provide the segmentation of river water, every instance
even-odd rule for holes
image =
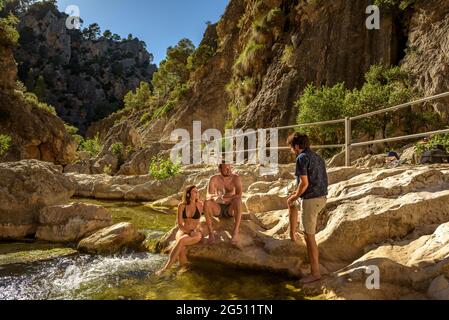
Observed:
[[[37,300],[46,299],[114,299],[160,300],[197,299],[304,299],[296,281],[279,275],[251,270],[239,270],[222,265],[200,262],[194,263],[188,272],[183,272],[175,267],[159,279],[153,273],[165,263],[166,256],[152,253],[143,253],[123,254],[107,257],[78,254],[72,250],[54,245],[34,243],[0,244],[0,300],[25,299]],[[139,203],[127,203],[84,200],[75,200],[103,205],[111,211],[115,222],[129,221],[148,234],[150,238],[156,239],[172,228],[175,222],[175,215],[158,213]]]

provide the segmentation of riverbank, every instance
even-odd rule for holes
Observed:
[[[0,300],[21,299],[70,299],[155,300],[210,299],[214,300],[233,299],[304,299],[302,292],[294,279],[282,275],[238,269],[215,263],[194,261],[191,271],[183,273],[176,269],[172,269],[162,278],[154,277],[153,272],[162,266],[166,259],[164,255],[149,252],[120,254],[109,256],[101,256],[80,254],[74,249],[50,243],[30,242],[26,243],[0,243]],[[146,233],[147,239],[157,241],[165,232],[173,227],[176,216],[151,211],[143,203],[106,201],[74,198],[73,201],[90,203],[103,206],[111,212],[114,223],[129,221],[136,224],[139,230]]]
[[[323,295],[330,299],[422,299],[448,296],[444,289],[448,281],[449,232],[447,232],[449,219],[449,165],[433,165],[429,166],[400,166],[395,168],[349,167],[329,168],[328,173],[330,184],[327,208],[319,218],[317,240],[321,255],[321,267],[324,277],[322,281],[303,288],[308,296]],[[214,227],[217,232],[218,243],[212,246],[207,244],[207,239],[187,251],[191,260],[218,264],[232,269],[251,270],[256,273],[265,272],[281,277],[292,277],[296,279],[309,272],[305,243],[301,240],[296,243],[289,241],[289,227],[286,200],[289,190],[294,183],[292,165],[284,165],[277,173],[270,175],[261,175],[258,166],[244,166],[234,169],[242,178],[244,193],[244,211],[241,228],[241,240],[239,246],[231,246],[229,242],[233,221],[214,221]],[[166,252],[173,240],[176,229],[171,229],[175,224],[174,206],[180,201],[181,192],[187,185],[196,184],[203,199],[209,177],[216,172],[216,168],[206,167],[188,167],[178,176],[162,181],[154,180],[147,176],[120,176],[65,174],[55,173],[49,176],[65,180],[70,189],[68,194],[79,196],[87,190],[91,198],[101,198],[105,194],[122,202],[127,199],[116,218],[111,218],[110,224],[124,222],[140,227],[155,217],[167,224],[151,238],[159,252]],[[378,271],[382,287],[370,291],[366,284],[370,274],[365,271],[373,267]],[[154,201],[149,204],[133,204],[137,196]],[[108,211],[114,211],[114,206],[101,201],[101,207]],[[136,208],[129,217],[119,215],[131,208]],[[26,172],[27,162],[23,162],[20,167]],[[92,206],[99,200],[89,200]],[[42,192],[42,184],[35,187]]]

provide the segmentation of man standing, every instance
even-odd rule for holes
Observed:
[[[301,212],[300,217],[301,230],[304,234],[311,267],[311,274],[300,281],[305,284],[317,281],[321,279],[319,263],[319,252],[315,237],[317,224],[318,215],[325,209],[328,191],[328,178],[325,163],[322,158],[310,149],[309,137],[296,133],[288,137],[288,143],[293,153],[297,156],[296,163],[297,190],[288,198],[287,203],[289,208],[290,222],[290,235],[293,242],[297,240],[296,230],[298,223],[298,209]]]
[[[208,191],[206,201],[204,205],[204,210],[206,218],[206,221],[209,232],[209,243],[215,243],[215,237],[212,225],[212,217],[216,217],[229,218],[233,217],[235,222],[231,244],[237,245],[239,240],[239,232],[242,214],[242,184],[240,176],[232,173],[231,165],[222,162],[219,166],[220,174],[213,176],[210,180],[208,186]]]

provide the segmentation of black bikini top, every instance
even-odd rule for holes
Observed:
[[[196,207],[196,209],[195,213],[193,217],[191,217],[191,219],[198,220],[201,218],[201,214],[198,209],[198,207]],[[188,219],[186,211],[187,205],[184,209],[183,214],[183,219]]]

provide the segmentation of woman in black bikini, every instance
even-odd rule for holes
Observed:
[[[177,223],[179,229],[176,235],[176,244],[170,253],[168,261],[162,269],[156,272],[156,275],[160,275],[165,271],[172,266],[178,258],[181,265],[185,266],[188,264],[186,252],[186,246],[190,246],[199,243],[202,238],[200,219],[203,213],[203,203],[199,201],[199,192],[196,186],[191,186],[186,189],[183,198],[183,202],[179,204],[178,208]]]

